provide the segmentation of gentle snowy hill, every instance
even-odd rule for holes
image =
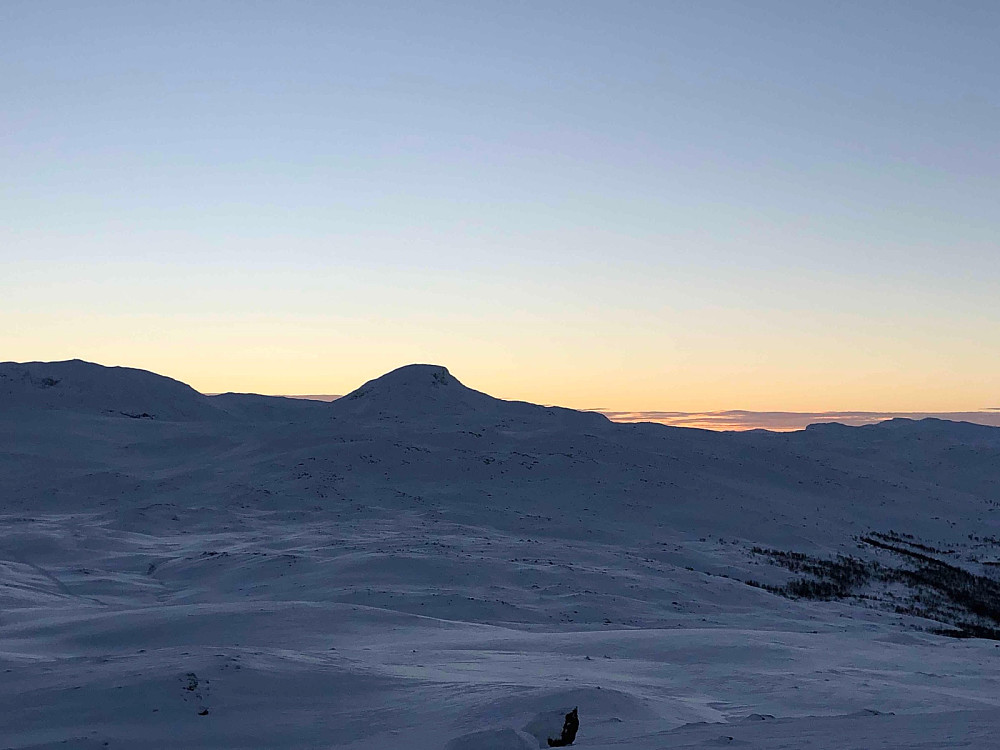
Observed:
[[[441,366],[415,364],[381,376],[331,404],[236,393],[205,397],[177,381],[134,370],[69,362],[0,366],[0,747],[301,748],[503,748],[544,746],[568,709],[580,706],[579,748],[643,747],[987,748],[999,728],[995,641],[938,635],[937,630],[989,636],[1000,618],[1000,429],[932,420],[896,421],[857,429],[827,424],[796,433],[716,433],[650,424],[614,424],[595,414],[496,399],[464,386]]]
[[[39,409],[58,409],[98,413],[111,416],[152,419],[182,420],[211,418],[217,415],[205,397],[184,383],[146,371],[123,367],[107,367],[78,360],[60,362],[0,363],[0,408],[28,407]]]

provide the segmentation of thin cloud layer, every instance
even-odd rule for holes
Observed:
[[[691,427],[715,430],[740,430],[763,429],[777,431],[801,430],[811,424],[835,422],[851,426],[857,426],[875,423],[895,418],[921,419],[930,418],[969,422],[1000,427],[1000,407],[969,412],[873,412],[853,411],[831,412],[760,412],[741,410],[716,411],[712,412],[622,411],[596,410],[615,422],[655,422],[672,426]]]

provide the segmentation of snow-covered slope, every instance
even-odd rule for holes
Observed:
[[[499,400],[464,386],[440,366],[414,364],[375,379],[333,404],[232,393],[211,398],[151,373],[71,362],[0,367],[0,747],[439,748],[537,747],[560,730],[562,712],[580,706],[579,747],[969,747],[991,747],[997,727],[996,645],[991,640],[946,638],[932,631],[989,624],[989,598],[1000,557],[1000,429],[937,421],[897,421],[861,428],[826,425],[795,433],[715,433],[649,424],[618,425],[594,414]],[[830,600],[795,597],[804,591],[833,596]]]

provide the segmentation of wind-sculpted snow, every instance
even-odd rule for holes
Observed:
[[[899,421],[860,428],[827,425],[795,433],[715,433],[649,424],[615,425],[599,415],[499,400],[464,386],[442,367],[421,364],[394,371],[331,403],[231,394],[209,397],[150,373],[71,362],[0,367],[0,747],[407,748],[525,747],[559,734],[563,714],[579,705],[578,747],[994,748],[998,697],[995,641],[934,634],[990,619],[973,595],[989,591],[1000,563],[1000,429],[937,421]]]

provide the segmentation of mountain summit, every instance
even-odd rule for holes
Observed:
[[[357,415],[374,415],[381,414],[410,415],[421,413],[453,414],[474,411],[491,410],[499,400],[486,394],[467,387],[451,374],[445,366],[428,364],[412,364],[398,368],[368,382],[334,403],[335,407]]]
[[[479,427],[489,424],[506,429],[547,429],[569,425],[592,428],[609,424],[607,418],[600,414],[497,398],[465,386],[442,365],[413,364],[399,368],[372,380],[330,405],[333,410],[351,418],[407,421],[416,419],[425,424],[427,420],[440,419],[439,425],[448,423]]]
[[[461,389],[469,390],[443,366],[430,364],[411,364],[393,370],[366,383],[347,396],[352,399],[359,398],[375,393],[409,393],[415,395],[425,395],[432,392],[436,389],[457,387]]]

